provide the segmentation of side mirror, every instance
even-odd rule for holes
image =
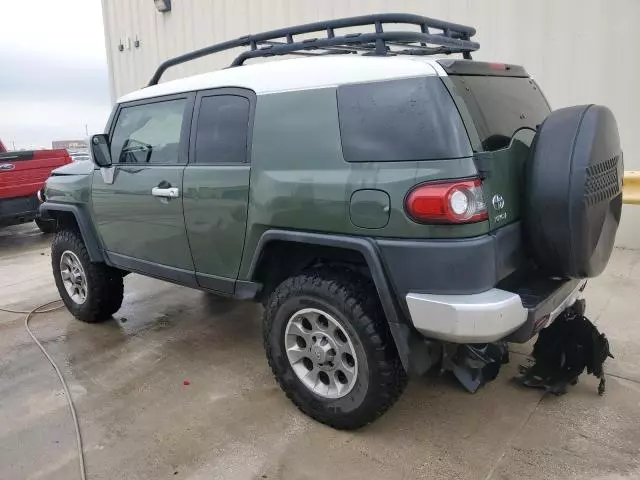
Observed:
[[[112,161],[110,151],[108,139],[107,135],[103,134],[92,135],[90,143],[92,158],[94,162],[100,167],[108,167],[112,165]]]

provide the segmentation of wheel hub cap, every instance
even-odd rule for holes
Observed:
[[[310,349],[311,353],[319,367],[325,369],[333,369],[335,365],[334,365],[333,361],[335,357],[337,349],[335,343],[331,339],[331,338],[323,334],[319,333],[316,341]]]
[[[71,251],[66,251],[61,255],[60,264],[60,273],[63,284],[67,293],[71,300],[78,304],[82,304],[86,301],[87,295],[87,281],[85,272],[81,263],[76,254]]]
[[[316,395],[326,398],[339,398],[350,392],[356,382],[358,365],[353,344],[343,326],[333,317],[327,313],[317,309],[309,308],[298,311],[289,319],[285,332],[285,345],[288,359],[294,371],[303,384]]]

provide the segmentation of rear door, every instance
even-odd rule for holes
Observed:
[[[65,150],[41,150],[39,151],[20,151],[0,153],[0,199],[16,198],[33,196],[41,188],[53,169],[71,162],[70,158]]]
[[[150,99],[121,105],[116,113],[109,137],[113,166],[108,174],[102,171],[93,175],[92,201],[95,223],[111,261],[120,267],[185,284],[195,284],[192,261],[185,229],[182,201],[182,181],[188,153],[189,130],[194,94],[185,94]]]
[[[463,117],[468,125],[478,168],[483,174],[483,188],[488,209],[491,229],[499,228],[519,219],[521,214],[521,201],[524,191],[524,168],[537,128],[550,112],[549,105],[538,86],[522,67],[513,65],[454,60],[440,60],[441,64],[449,76],[455,99],[464,112]]]
[[[198,283],[202,287],[228,294],[233,293],[242,255],[247,219],[250,172],[250,146],[253,114],[255,103],[255,93],[244,89],[227,88],[201,92],[197,95],[191,131],[189,163],[184,173],[184,215]]]

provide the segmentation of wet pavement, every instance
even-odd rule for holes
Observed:
[[[622,479],[640,478],[640,306],[640,251],[618,249],[604,275],[590,282],[587,291],[587,313],[610,338],[615,359],[607,362],[608,380],[606,396],[597,396],[597,378],[585,376],[565,397],[542,396],[542,392],[518,388],[509,381],[531,346],[512,345],[512,362],[503,369],[498,379],[474,395],[466,393],[451,377],[430,376],[412,381],[400,401],[376,423],[356,432],[338,432],[308,419],[289,402],[273,380],[262,349],[260,305],[228,300],[135,275],[126,276],[124,305],[111,322],[90,326],[76,321],[64,310],[36,316],[30,326],[59,364],[70,386],[80,418],[89,479],[414,479],[525,479],[529,478]],[[74,431],[62,390],[52,369],[24,330],[23,315],[0,312],[0,479],[78,479]],[[58,297],[50,272],[49,237],[30,225],[0,229],[0,308],[29,309]]]

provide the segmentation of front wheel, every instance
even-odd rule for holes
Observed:
[[[59,293],[68,310],[78,319],[84,322],[91,323],[106,321],[120,308],[123,298],[123,282],[122,275],[119,271],[104,264],[91,262],[86,247],[80,234],[74,230],[62,230],[57,233],[52,243],[52,266],[55,282]]]
[[[407,378],[400,361],[374,289],[368,280],[349,270],[319,269],[304,273],[284,281],[272,294],[265,309],[264,324],[264,341],[269,364],[282,389],[299,409],[314,419],[338,429],[356,429],[368,424],[384,413],[399,397],[406,385]]]

